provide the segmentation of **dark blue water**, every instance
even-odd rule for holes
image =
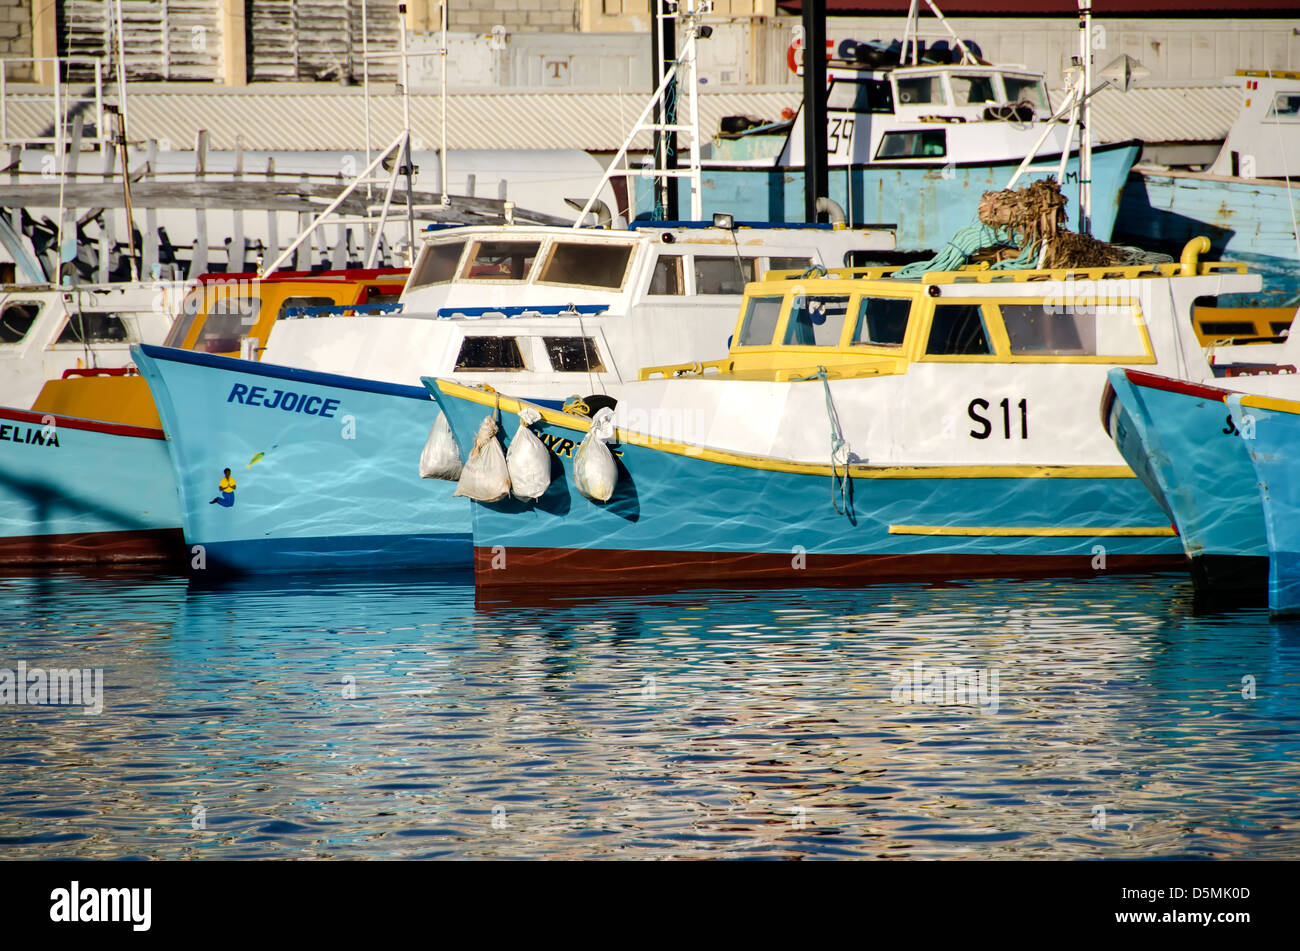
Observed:
[[[105,709],[97,716],[69,707],[0,705],[0,855],[6,858],[824,857],[957,858],[1300,857],[1300,628],[1270,621],[1262,609],[1198,617],[1184,576],[889,586],[857,590],[711,591],[476,606],[469,578],[440,583],[412,577],[306,578],[202,589],[175,578],[60,576],[0,579],[0,666],[103,668]],[[901,673],[951,666],[997,682],[996,704],[894,702]]]

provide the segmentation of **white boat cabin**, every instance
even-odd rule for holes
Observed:
[[[891,230],[796,226],[719,228],[660,222],[624,231],[551,227],[473,226],[429,231],[403,292],[400,312],[356,317],[328,314],[278,321],[263,359],[269,363],[417,386],[422,375],[437,374],[507,386],[523,385],[533,397],[593,392],[603,384],[633,379],[645,363],[716,359],[724,355],[745,285],[771,273],[844,266],[853,252],[883,252],[894,247]]]
[[[93,286],[61,287],[50,285],[12,285],[0,292],[0,406],[25,409],[31,406],[45,382],[72,373],[123,372],[132,362],[129,347],[135,343],[161,344],[171,326],[175,304],[166,285],[146,283],[123,283]]]
[[[1242,109],[1231,128],[1216,160],[1209,170],[1213,174],[1254,179],[1295,177],[1300,174],[1300,72],[1272,70],[1239,70],[1234,78],[1241,88]]]
[[[987,65],[924,65],[878,69],[836,63],[828,68],[827,119],[827,146],[830,166],[1017,162],[1029,153],[1053,112],[1041,73]],[[801,105],[776,159],[777,167],[804,165],[804,109]],[[1058,120],[1039,154],[1059,154],[1065,146],[1069,126]],[[772,165],[772,157],[733,162],[716,149],[710,164]]]

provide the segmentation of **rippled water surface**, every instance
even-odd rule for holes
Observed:
[[[1300,857],[1300,627],[1270,621],[1262,609],[1197,616],[1184,575],[774,591],[705,591],[578,598],[552,603],[476,603],[470,578],[434,583],[418,577],[298,578],[202,589],[170,576],[0,578],[0,666],[103,668],[105,709],[97,716],[69,707],[0,705],[0,856],[11,858],[815,857],[834,858]],[[904,703],[902,673],[960,667],[997,684],[996,703]]]

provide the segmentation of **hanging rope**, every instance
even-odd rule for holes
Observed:
[[[828,418],[830,426],[831,503],[838,515],[850,515],[850,454],[847,442],[844,437],[829,385],[828,375],[825,366],[818,366],[816,373],[806,377],[792,378],[792,382],[806,382],[820,379],[823,384]],[[842,463],[844,470],[842,476],[837,469]]]

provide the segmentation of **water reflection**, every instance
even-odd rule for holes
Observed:
[[[0,579],[0,665],[104,667],[106,711],[96,718],[69,708],[0,706],[0,842],[7,857],[887,857],[1295,857],[1300,836],[1294,805],[1300,701],[1300,627],[1272,623],[1261,609],[1199,615],[1182,576],[1026,581],[795,591],[702,591],[475,605],[471,578],[311,576],[197,588],[181,579],[119,574]],[[997,672],[997,713],[966,704],[894,703],[890,697],[903,669]]]

